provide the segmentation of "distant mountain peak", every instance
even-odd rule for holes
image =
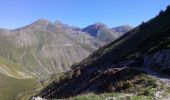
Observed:
[[[120,27],[125,28],[129,28],[130,29],[131,28],[132,30],[133,26],[128,25],[124,24],[126,25],[121,25],[114,28],[116,28]]]
[[[40,25],[47,25],[52,22],[49,21],[49,20],[41,18],[41,19],[36,20],[38,21],[33,22],[33,24]]]
[[[94,37],[97,37],[99,40],[104,41],[107,43],[114,40],[115,39],[113,35],[113,33],[105,24],[101,23],[97,23],[90,25],[84,28],[82,31],[85,32],[90,33],[88,34]]]
[[[42,18],[39,19],[30,24],[20,28],[14,30],[16,31],[22,29],[47,29],[48,24],[49,25],[53,25],[53,23],[46,19]]]
[[[106,25],[102,23],[95,23],[93,24],[88,26],[83,29],[83,31],[91,33],[90,31],[93,30],[93,31],[96,30],[97,31],[101,29],[107,29],[108,28],[107,25]]]
[[[97,22],[98,23],[94,23],[93,25],[102,26],[107,26],[103,23]]]
[[[116,27],[110,29],[114,32],[118,32],[125,33],[131,30],[132,28],[133,30],[133,27],[129,25],[123,25]]]
[[[68,28],[70,26],[66,24],[65,24],[59,20],[56,20],[54,23],[55,26],[59,28]]]
[[[96,22],[98,23],[95,23],[89,26],[97,29],[102,28],[108,28],[108,26],[102,23]]]
[[[63,24],[63,22],[59,21],[61,20],[57,20],[53,23],[57,25],[60,24],[64,25]]]

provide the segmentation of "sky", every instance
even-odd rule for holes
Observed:
[[[73,26],[77,26],[82,28],[87,26],[98,22],[103,23],[109,26],[109,27],[113,27],[121,25],[130,25],[135,27],[143,21],[146,21],[155,16],[159,13],[161,9],[165,10],[168,4],[169,5],[170,4],[170,0],[0,0],[0,27],[3,28],[12,29],[21,27],[31,23],[41,18],[47,19],[53,22],[56,20],[59,20],[64,23]]]

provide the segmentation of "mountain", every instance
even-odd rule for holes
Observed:
[[[143,99],[152,100],[153,98],[160,99],[163,95],[170,94],[170,78],[170,70],[169,65],[170,59],[170,19],[170,6],[168,6],[166,10],[155,17],[133,29],[111,43],[105,46],[100,48],[92,54],[79,63],[73,65],[71,70],[64,73],[59,76],[55,76],[55,75],[48,80],[48,84],[44,85],[44,87],[34,96],[39,96],[50,99],[55,98],[60,98],[58,99],[67,98],[72,98],[73,100],[84,98],[88,98],[86,94],[89,93],[93,93],[97,95],[96,99],[100,99],[115,98],[121,97],[125,99],[130,98],[133,100],[139,99]],[[79,96],[74,99],[73,95],[74,96]],[[109,94],[106,93],[112,93],[111,97]]]
[[[122,25],[120,26],[111,28],[112,30],[116,32],[120,32],[125,33],[131,30],[132,28],[133,30],[133,27],[128,25]]]
[[[1,28],[0,35],[0,48],[1,46],[0,53],[0,57],[4,57],[3,58],[18,64],[24,68],[22,69],[28,70],[29,73],[32,73],[33,76],[37,76],[43,78],[47,77],[52,74],[62,72],[68,70],[72,64],[80,61],[84,58],[86,57],[102,45],[102,42],[85,33],[78,31],[72,30],[69,26],[57,21],[57,22],[53,23],[47,20],[43,19],[39,19],[33,23],[24,27],[18,29],[12,30],[2,30]],[[3,68],[3,70],[8,72],[8,70]]]
[[[72,64],[80,61],[96,50],[97,48],[101,47],[104,43],[85,33],[78,30],[74,30],[75,28],[69,26],[58,21],[53,23],[45,19],[39,19],[31,24],[14,30],[0,29],[0,89],[0,99],[5,100],[10,100],[15,98],[16,100],[24,95],[31,93],[35,88],[39,87],[39,82],[50,77],[51,75],[63,72],[69,70]]]
[[[82,29],[83,32],[86,32],[90,35],[106,43],[106,44],[114,41],[114,40],[122,35],[132,29],[132,27],[127,25],[123,25],[118,27],[112,28],[110,30],[110,27],[109,29],[107,25],[100,23],[97,23],[90,25]]]
[[[12,30],[0,29],[0,48],[1,46],[0,53],[0,57],[2,57],[6,59],[15,63],[17,63],[34,76],[41,78],[45,78],[49,77],[49,75],[56,73],[58,73],[69,70],[71,65],[79,62],[97,49],[107,43],[109,43],[115,39],[111,36],[110,36],[112,33],[106,25],[99,24],[98,23],[96,27],[93,27],[96,25],[89,26],[97,29],[95,32],[98,30],[102,31],[106,31],[106,34],[104,33],[99,34],[100,33],[94,33],[100,35],[98,36],[93,35],[90,33],[86,33],[90,31],[84,31],[89,28],[82,29],[75,27],[70,26],[59,21],[56,21],[53,23],[45,19],[40,19],[28,25],[17,29]]]
[[[96,50],[100,47],[106,44],[106,42],[96,37],[87,32],[83,32],[81,28],[74,26],[70,26],[59,21],[51,22],[45,19],[38,19],[38,20],[30,24],[23,27],[11,30],[5,29],[0,29],[0,89],[0,99],[5,100],[24,98],[22,99],[26,100],[28,95],[33,92],[35,88],[40,88],[42,81],[48,79],[51,75],[55,74],[59,74],[67,71],[71,69],[71,65],[75,64],[87,57]],[[107,43],[114,41],[110,39]],[[104,36],[105,34],[101,35]]]
[[[81,30],[84,32],[90,33],[88,34],[99,39],[100,40],[105,42],[108,43],[116,39],[113,34],[111,30],[104,24],[99,23],[93,24],[88,26]]]
[[[117,38],[121,36],[125,33],[133,29],[133,27],[128,25],[123,25],[121,26],[111,28],[112,32],[113,31],[115,37]]]

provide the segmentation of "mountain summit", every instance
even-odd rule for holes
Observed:
[[[100,23],[97,23],[90,25],[82,29],[83,32],[86,32],[90,35],[97,38],[102,41],[107,42],[105,43],[109,43],[113,41],[117,38],[124,34],[125,33],[131,30],[132,28],[131,26],[125,25],[120,26],[113,28],[109,29],[107,25]]]
[[[108,42],[112,41],[116,39],[113,34],[115,34],[104,24],[100,23],[97,23],[90,25],[84,28],[82,31],[85,32],[90,33],[88,34],[97,38],[102,41],[107,42]]]

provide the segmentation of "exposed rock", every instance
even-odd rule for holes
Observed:
[[[34,97],[30,100],[46,100],[48,99],[44,99],[40,97]]]

